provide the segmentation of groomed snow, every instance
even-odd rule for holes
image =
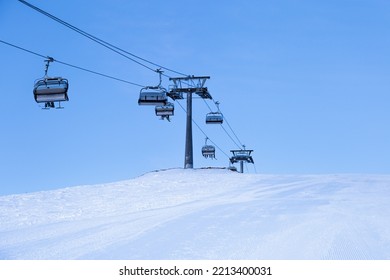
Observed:
[[[152,172],[131,180],[102,185],[72,187],[57,190],[18,195],[0,196],[0,259],[390,259],[390,175],[266,175],[240,174],[226,170],[206,169],[183,170],[174,169],[157,172]]]

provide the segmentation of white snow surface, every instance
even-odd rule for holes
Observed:
[[[242,174],[221,169],[173,169],[148,173],[135,179],[107,184],[75,187],[25,194],[0,196],[0,259],[139,259],[333,259],[390,259],[390,175],[358,175],[354,174],[326,175],[276,175]]]

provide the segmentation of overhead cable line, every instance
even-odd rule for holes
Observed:
[[[253,164],[256,175],[258,173],[257,170],[255,162],[254,164]]]
[[[43,55],[32,51],[21,47],[4,41],[2,40],[0,40],[0,42],[7,45],[18,49],[29,53],[40,57],[45,59],[49,57]]]
[[[204,98],[203,100],[205,104],[209,109],[211,111],[213,111],[210,106]]]
[[[156,72],[156,70],[149,66],[137,60],[140,60],[149,64],[168,71],[184,76],[189,76],[185,74],[163,66],[143,58],[105,41],[87,32],[82,30],[67,22],[31,4],[26,1],[22,0],[17,0],[20,2],[42,14],[61,24],[78,33],[97,43],[114,52],[152,71]],[[164,74],[164,76],[169,77],[169,76]]]
[[[233,134],[236,138],[238,142],[242,147],[243,145],[242,143],[235,132],[232,128],[225,115],[224,118],[224,119],[226,123],[230,129]],[[216,103],[216,102],[213,98],[212,100],[214,103],[215,105]],[[218,110],[221,110],[218,108],[220,107],[216,105]]]
[[[222,124],[220,125],[225,132],[235,145],[240,149],[243,147],[238,144],[236,142],[231,136],[228,132],[224,127]]]
[[[81,67],[64,62],[57,60],[53,60],[61,64],[77,69],[87,72],[104,77],[108,78],[125,83],[140,87],[144,87],[146,86],[142,85],[132,82],[118,78],[108,75],[98,72]]]
[[[224,117],[224,120],[230,129],[240,145],[242,147],[244,146],[240,140],[237,135],[232,128],[229,123],[226,117]]]
[[[0,43],[10,46],[23,51],[34,55],[43,58],[47,59],[49,58],[58,63],[87,72],[97,75],[101,76],[118,81],[136,86],[140,87],[144,87],[145,86],[139,84],[122,79],[95,71],[91,70],[61,61],[48,56],[43,55],[33,51],[27,49],[5,41],[1,40],[0,39]]]
[[[225,115],[224,116],[224,120],[235,137],[240,145],[242,146],[240,147],[244,146],[233,129],[232,128]],[[216,103],[216,102],[213,98],[212,100],[214,103],[215,105]],[[217,105],[217,109],[220,110],[218,106]]]

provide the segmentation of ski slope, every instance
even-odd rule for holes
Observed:
[[[72,187],[56,190],[0,197],[0,259],[339,259],[390,259],[390,175],[269,175],[241,174],[221,169],[173,169],[149,173],[134,179],[109,184]]]

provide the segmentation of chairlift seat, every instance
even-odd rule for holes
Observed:
[[[202,155],[206,158],[215,158],[215,147],[212,145],[206,145],[202,147]]]
[[[159,105],[155,107],[155,110],[156,116],[163,116],[161,117],[173,116],[174,114],[174,105],[170,103],[169,103],[165,105]]]
[[[33,92],[34,93],[34,97],[37,103],[54,102],[69,101],[68,94],[68,80],[60,77],[54,78],[46,78],[38,80],[35,84]]]
[[[222,124],[223,122],[223,117],[222,113],[216,112],[211,112],[206,115],[206,124]]]
[[[141,90],[138,102],[139,105],[165,105],[167,102],[167,98],[165,90],[159,89],[154,90],[146,89],[145,88]]]

